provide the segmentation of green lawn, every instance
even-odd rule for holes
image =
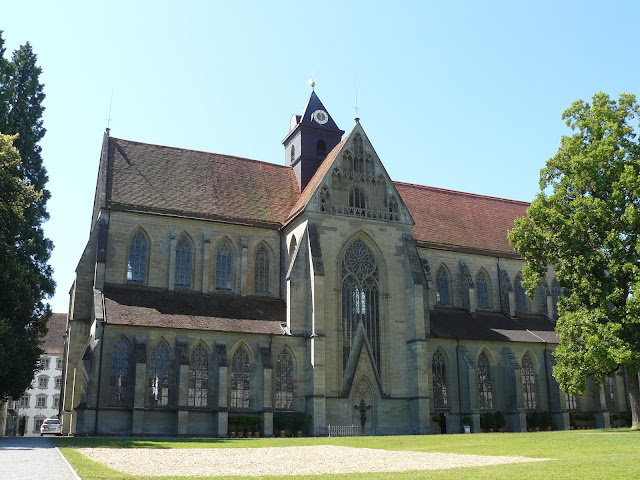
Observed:
[[[58,438],[53,440],[83,480],[105,479],[112,480],[131,478],[90,460],[73,450],[72,446],[127,448],[229,448],[322,445],[339,445],[390,450],[403,450],[491,455],[513,455],[555,459],[551,461],[506,465],[426,471],[416,471],[395,473],[328,475],[312,475],[298,478],[320,479],[353,478],[389,480],[398,479],[571,479],[640,479],[640,431],[620,430],[599,430],[508,434],[504,433],[484,434],[375,437],[262,439],[142,439],[102,438]],[[140,476],[135,479],[164,479],[205,478],[199,477]],[[269,477],[256,478],[282,478],[290,480],[294,477]],[[241,477],[223,477],[228,479]]]

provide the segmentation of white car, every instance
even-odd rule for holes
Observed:
[[[58,418],[49,418],[45,419],[40,428],[40,435],[42,436],[46,434],[50,434],[61,435],[62,433],[62,425]]]

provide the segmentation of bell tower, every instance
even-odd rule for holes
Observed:
[[[300,192],[302,192],[322,162],[326,157],[341,140],[344,131],[340,130],[314,91],[315,83],[311,82],[312,92],[301,114],[295,114],[291,117],[289,134],[282,140],[285,150],[285,164],[293,168],[297,179]]]

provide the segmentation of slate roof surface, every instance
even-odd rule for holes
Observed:
[[[163,289],[137,286],[108,284],[104,288],[105,306],[107,324],[217,331],[282,335],[284,331],[281,325],[286,323],[286,306],[283,300],[271,297],[253,296],[243,297],[231,294],[206,294],[185,290],[168,291]]]
[[[44,339],[42,347],[46,354],[62,354],[64,351],[64,335],[66,330],[67,314],[63,313],[53,313],[48,323],[48,332]]]
[[[283,224],[299,196],[296,178],[293,170],[289,167],[237,157],[178,148],[141,143],[111,137],[109,153],[109,201],[111,207],[133,210],[139,210],[239,223],[256,224],[277,228]]]
[[[514,249],[508,242],[507,233],[514,225],[515,218],[525,215],[529,203],[524,202],[400,182],[393,182],[415,221],[412,231],[418,246],[452,249],[466,251],[477,251],[508,256],[516,256]]]
[[[490,341],[509,342],[543,343],[558,344],[559,340],[554,330],[554,323],[541,315],[527,314],[520,314],[516,319],[512,319],[499,312],[479,311],[472,315],[464,309],[451,307],[435,307],[430,316],[431,334],[436,337],[452,339]]]

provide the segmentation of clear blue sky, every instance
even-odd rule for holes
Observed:
[[[287,135],[290,116],[301,111],[311,90],[306,82],[315,71],[316,92],[340,127],[348,132],[353,126],[356,78],[361,122],[392,179],[488,195],[530,201],[538,190],[538,171],[557,150],[561,136],[569,132],[560,115],[575,99],[589,99],[600,90],[616,98],[623,92],[639,94],[640,69],[637,32],[640,1],[556,1],[338,2],[334,1],[258,2],[168,1],[136,2],[130,0],[102,2],[4,2],[0,22],[8,53],[29,40],[38,56],[46,95],[44,121],[47,133],[41,144],[52,197],[48,205],[51,218],[44,227],[56,246],[51,260],[58,289],[51,302],[55,312],[66,312],[75,268],[87,241],[102,137],[111,108],[111,135],[120,138],[242,156],[275,163],[285,162],[281,140]]]

